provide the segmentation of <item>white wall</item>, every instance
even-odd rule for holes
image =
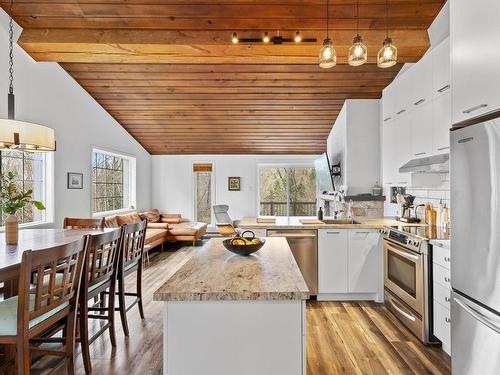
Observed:
[[[258,188],[258,163],[285,163],[312,164],[317,155],[312,156],[238,155],[153,155],[152,160],[152,166],[154,171],[152,179],[152,205],[165,212],[180,213],[187,218],[194,219],[194,184],[192,168],[192,164],[198,162],[212,162],[214,167],[215,187],[215,204],[228,204],[230,208],[229,213],[233,220],[248,216],[256,216],[258,208],[257,202]],[[241,177],[241,191],[228,191],[227,180],[230,176]]]
[[[16,44],[14,66],[15,70],[14,87],[16,98],[16,119],[40,123],[55,129],[57,149],[54,155],[55,215],[54,226],[60,226],[65,216],[89,217],[91,213],[91,145],[130,155],[137,157],[137,208],[148,209],[151,205],[151,155],[128,133],[78,84],[56,63],[36,63],[21,49]],[[8,17],[4,11],[0,10],[0,91],[0,117],[7,117],[8,67]],[[66,186],[67,172],[78,172],[84,174],[84,190],[68,190]]]

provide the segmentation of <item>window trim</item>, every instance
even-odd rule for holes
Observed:
[[[91,145],[90,162],[90,174],[89,178],[90,182],[90,213],[93,218],[100,218],[102,217],[128,213],[137,211],[136,198],[137,185],[136,170],[137,160],[135,155],[125,153],[98,146]],[[93,171],[93,156],[94,152],[110,156],[119,157],[128,161],[128,180],[129,197],[128,208],[124,208],[116,210],[107,211],[93,212],[93,204],[94,200],[92,175]]]
[[[43,220],[36,221],[28,223],[19,224],[19,229],[36,227],[49,225],[54,223],[54,214],[55,210],[54,199],[55,194],[54,189],[54,170],[55,172],[54,163],[55,158],[53,152],[46,152],[45,155],[45,159],[43,171],[45,195],[43,202],[45,209],[42,214],[44,218]],[[5,233],[5,226],[0,226],[0,233]]]
[[[193,160],[190,165],[192,184],[192,198],[193,205],[192,210],[193,216],[193,221],[197,221],[197,204],[196,200],[197,188],[196,174],[197,172],[193,171],[193,164],[212,164],[211,179],[211,196],[212,200],[211,209],[211,223],[206,226],[211,229],[216,228],[215,221],[215,216],[213,212],[213,206],[217,204],[216,191],[216,165],[215,161],[211,160]]]
[[[310,162],[306,162],[274,163],[257,163],[257,170],[256,199],[256,217],[266,217],[260,215],[260,172],[261,168],[314,168],[314,161]],[[290,188],[288,180],[287,187],[287,213],[291,212],[290,211]],[[319,194],[318,190],[316,185],[316,205],[317,205]],[[287,179],[289,180],[289,175]]]

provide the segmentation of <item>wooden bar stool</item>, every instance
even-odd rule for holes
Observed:
[[[116,230],[90,236],[87,254],[87,261],[84,268],[83,280],[81,288],[79,309],[80,327],[80,338],[82,350],[82,354],[85,370],[87,374],[92,374],[89,345],[107,330],[109,331],[110,338],[112,346],[116,347],[115,326],[114,314],[115,308],[114,298],[108,298],[108,307],[102,299],[98,307],[95,302],[89,307],[89,301],[102,294],[108,293],[114,297],[120,261],[122,252],[123,228],[117,228]],[[89,337],[88,326],[89,319],[106,320],[107,322],[91,337]],[[99,314],[91,314],[88,312],[99,312]]]
[[[45,355],[65,356],[68,374],[74,374],[76,321],[76,314],[82,277],[89,236],[85,236],[81,239],[65,245],[34,251],[28,250],[23,253],[19,277],[19,295],[0,301],[0,343],[9,344],[16,347],[16,365],[18,374],[30,374],[31,354],[36,352]],[[63,350],[45,349],[30,346],[30,342],[40,344],[45,342],[60,342],[64,343]],[[63,328],[64,338],[48,337]],[[32,274],[35,274],[35,286],[31,284]]]
[[[122,264],[119,269],[118,278],[118,297],[119,305],[117,309],[120,313],[124,334],[128,336],[129,332],[126,314],[136,303],[138,306],[141,319],[144,319],[142,291],[142,277],[145,235],[146,231],[147,221],[144,220],[140,222],[131,224],[124,225]],[[135,272],[137,273],[136,282],[136,292],[125,292],[125,277]],[[126,296],[136,297],[127,307],[126,302]]]

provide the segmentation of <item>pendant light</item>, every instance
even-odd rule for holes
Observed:
[[[388,34],[388,0],[386,0],[386,37],[384,40],[382,48],[379,50],[377,58],[377,66],[381,68],[387,68],[392,66],[397,63],[397,48],[392,44],[392,40]]]
[[[367,61],[367,48],[362,42],[362,38],[359,34],[359,0],[357,0],[356,17],[356,35],[353,40],[353,45],[350,47],[348,57],[348,64],[352,66],[359,66],[365,64]]]
[[[327,0],[326,7],[326,27],[327,35],[324,40],[323,45],[319,53],[319,66],[322,68],[330,68],[335,66],[337,62],[337,57],[335,49],[334,50],[332,41],[329,37],[329,0]]]
[[[55,150],[55,139],[54,130],[45,126],[21,121],[15,120],[15,108],[13,82],[13,22],[12,15],[13,1],[11,0],[10,4],[9,39],[9,82],[8,105],[8,119],[0,119],[0,149],[7,149],[32,152],[46,152]]]

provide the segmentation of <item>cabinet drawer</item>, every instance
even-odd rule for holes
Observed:
[[[438,283],[450,290],[451,290],[451,281],[450,270],[443,267],[438,264],[434,263],[433,264],[433,280]]]
[[[447,288],[436,282],[433,282],[433,297],[434,301],[442,305],[448,309],[450,309],[450,299],[451,291]]]
[[[267,235],[267,230],[265,229],[251,229],[252,233],[253,231],[255,235],[255,237],[266,237]]]
[[[450,310],[438,303],[434,303],[433,324],[434,322],[434,334],[437,338],[441,340],[443,344],[443,349],[448,352],[450,347],[451,341],[451,325]]]
[[[439,247],[434,245],[433,248],[433,262],[449,270],[450,269],[451,255],[450,249],[445,247]]]

